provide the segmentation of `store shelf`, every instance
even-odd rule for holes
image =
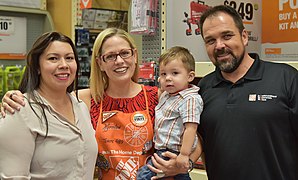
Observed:
[[[42,28],[44,32],[54,29],[54,24],[52,19],[48,11],[44,10],[37,9],[31,8],[14,7],[10,6],[0,6],[0,15],[9,15],[20,16],[28,14],[43,15],[44,15],[44,20],[43,24],[44,24],[43,28]],[[39,28],[40,30],[40,27]]]
[[[45,9],[45,1],[43,0],[41,4],[43,9],[23,7],[19,7],[2,5],[0,7],[0,16],[7,17],[19,17],[26,18],[26,36],[24,41],[26,44],[26,52],[28,52],[31,48],[33,44],[39,36],[45,32],[54,30],[54,24],[50,14],[47,10],[43,10]],[[19,58],[21,59],[11,58],[7,57],[7,60],[5,56],[0,59],[0,65],[3,70],[7,68],[9,65],[9,67],[13,66],[18,67],[22,70],[26,63],[25,58],[25,57]],[[9,87],[9,88],[9,89],[4,88],[4,83],[8,83],[4,81],[0,84],[0,90],[2,89],[1,93],[0,94],[0,98],[2,98],[1,96],[7,91],[5,90],[10,90],[10,88],[16,89],[16,87]],[[16,43],[21,43],[17,41],[14,41],[9,44],[12,46]],[[3,78],[4,74],[2,74]]]

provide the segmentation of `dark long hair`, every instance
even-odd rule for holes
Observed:
[[[27,59],[26,68],[22,79],[19,86],[19,90],[23,93],[27,93],[28,97],[28,101],[31,108],[39,119],[42,121],[43,117],[46,124],[46,136],[48,132],[48,123],[42,103],[41,104],[42,100],[34,93],[34,90],[37,90],[40,84],[40,73],[39,75],[40,67],[40,57],[46,49],[52,42],[57,41],[68,43],[71,46],[74,53],[75,59],[78,68],[79,70],[78,54],[75,46],[71,39],[65,35],[61,33],[53,31],[54,32],[48,32],[41,35],[34,43],[31,49],[27,55]],[[76,76],[74,81],[71,85],[66,88],[68,93],[75,91],[76,96],[78,100],[77,90],[78,83],[78,69],[76,72]],[[33,104],[37,105],[39,110],[41,111],[41,116],[33,109]]]

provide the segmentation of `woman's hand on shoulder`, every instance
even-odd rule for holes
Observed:
[[[6,114],[5,111],[7,111],[13,114],[15,111],[15,110],[19,111],[23,105],[25,107],[24,96],[19,90],[11,90],[6,92],[2,99],[1,108],[1,114],[4,118]]]

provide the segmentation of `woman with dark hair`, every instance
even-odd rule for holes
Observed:
[[[97,153],[97,147],[94,131],[90,122],[90,116],[87,106],[76,97],[69,92],[76,91],[77,77],[78,56],[74,44],[70,38],[58,32],[48,32],[39,37],[34,44],[27,56],[27,60],[26,69],[22,80],[19,89],[24,95],[24,101],[26,106],[13,114],[7,114],[5,118],[0,119],[0,179],[53,179],[57,180],[74,179],[93,179],[94,170]]]

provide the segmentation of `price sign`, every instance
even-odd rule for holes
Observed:
[[[27,39],[27,21],[25,17],[18,17],[4,16],[0,16],[0,59],[25,59]]]
[[[13,34],[14,30],[15,22],[14,17],[10,17],[0,16],[0,34],[4,35],[8,35]]]
[[[258,10],[258,5],[256,4],[253,5],[252,3],[248,2],[238,2],[225,0],[224,3],[224,5],[228,5],[234,8],[239,14],[242,18],[244,22],[248,22],[253,20],[254,12],[254,10]]]

